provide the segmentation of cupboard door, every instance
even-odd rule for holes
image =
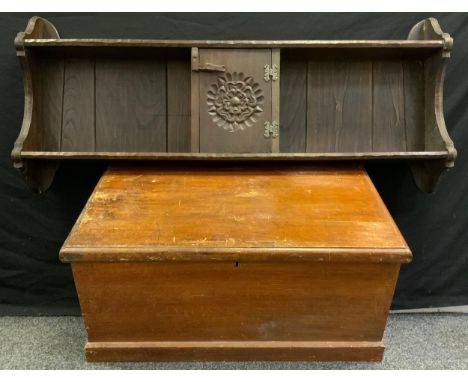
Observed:
[[[272,123],[272,81],[265,73],[265,67],[271,67],[272,61],[272,51],[268,49],[199,49],[198,58],[193,56],[192,65],[192,75],[199,78],[194,83],[198,82],[198,92],[194,92],[193,96],[198,97],[199,151],[207,153],[271,153],[276,139],[265,133],[265,123]],[[196,125],[191,127],[196,130]]]

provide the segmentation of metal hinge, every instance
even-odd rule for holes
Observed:
[[[223,72],[227,71],[225,65],[220,65],[207,62],[204,63],[200,63],[199,52],[198,48],[192,48],[192,63],[191,67],[192,71],[197,72]]]
[[[267,120],[264,124],[265,129],[264,132],[264,137],[267,138],[271,138],[269,137],[276,138],[279,136],[279,124],[276,120],[271,123],[268,121]]]
[[[270,65],[268,64],[265,65],[264,66],[264,79],[265,81],[269,81],[270,79],[273,81],[275,81],[279,79],[279,75],[278,66],[277,64]]]

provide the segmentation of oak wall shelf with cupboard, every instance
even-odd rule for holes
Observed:
[[[31,185],[40,192],[46,190],[53,180],[58,163],[62,160],[131,160],[330,161],[406,160],[410,164],[417,184],[425,192],[433,191],[441,172],[453,165],[457,153],[446,129],[443,114],[443,84],[446,62],[452,47],[452,40],[431,17],[412,27],[407,40],[285,41],[136,40],[124,39],[62,39],[53,25],[45,19],[33,17],[24,31],[18,34],[15,44],[23,69],[25,93],[25,108],[22,128],[12,153],[15,166],[23,171]]]

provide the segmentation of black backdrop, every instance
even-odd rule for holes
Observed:
[[[435,194],[423,194],[416,189],[406,165],[394,163],[368,165],[368,169],[376,185],[414,254],[414,262],[402,268],[392,308],[411,308],[468,304],[468,160],[466,152],[468,147],[468,78],[468,14],[199,14],[38,14],[52,21],[64,38],[147,38],[170,39],[405,39],[412,26],[422,19],[433,16],[438,19],[443,29],[454,37],[455,43],[445,82],[445,113],[447,126],[459,153],[455,168],[443,177]],[[17,32],[24,30],[31,14],[0,14],[0,308],[0,314],[79,314],[79,307],[69,265],[58,262],[58,251],[92,190],[104,167],[103,163],[67,163],[62,165],[50,190],[41,195],[34,194],[27,186],[18,172],[11,167],[10,152],[20,128],[23,110],[23,89],[20,66],[15,55],[13,40]]]

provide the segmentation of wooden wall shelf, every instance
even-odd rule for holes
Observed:
[[[443,85],[446,61],[450,56],[452,41],[433,18],[423,20],[412,28],[407,40],[321,41],[221,41],[199,40],[73,39],[62,39],[53,25],[45,19],[33,16],[24,32],[20,32],[15,40],[17,54],[22,64],[25,90],[25,106],[23,124],[12,153],[14,165],[23,172],[35,190],[44,191],[51,185],[59,161],[64,159],[89,160],[300,160],[306,161],[400,159],[409,161],[416,182],[423,191],[432,192],[442,171],[453,166],[456,151],[446,129],[443,114]]]

